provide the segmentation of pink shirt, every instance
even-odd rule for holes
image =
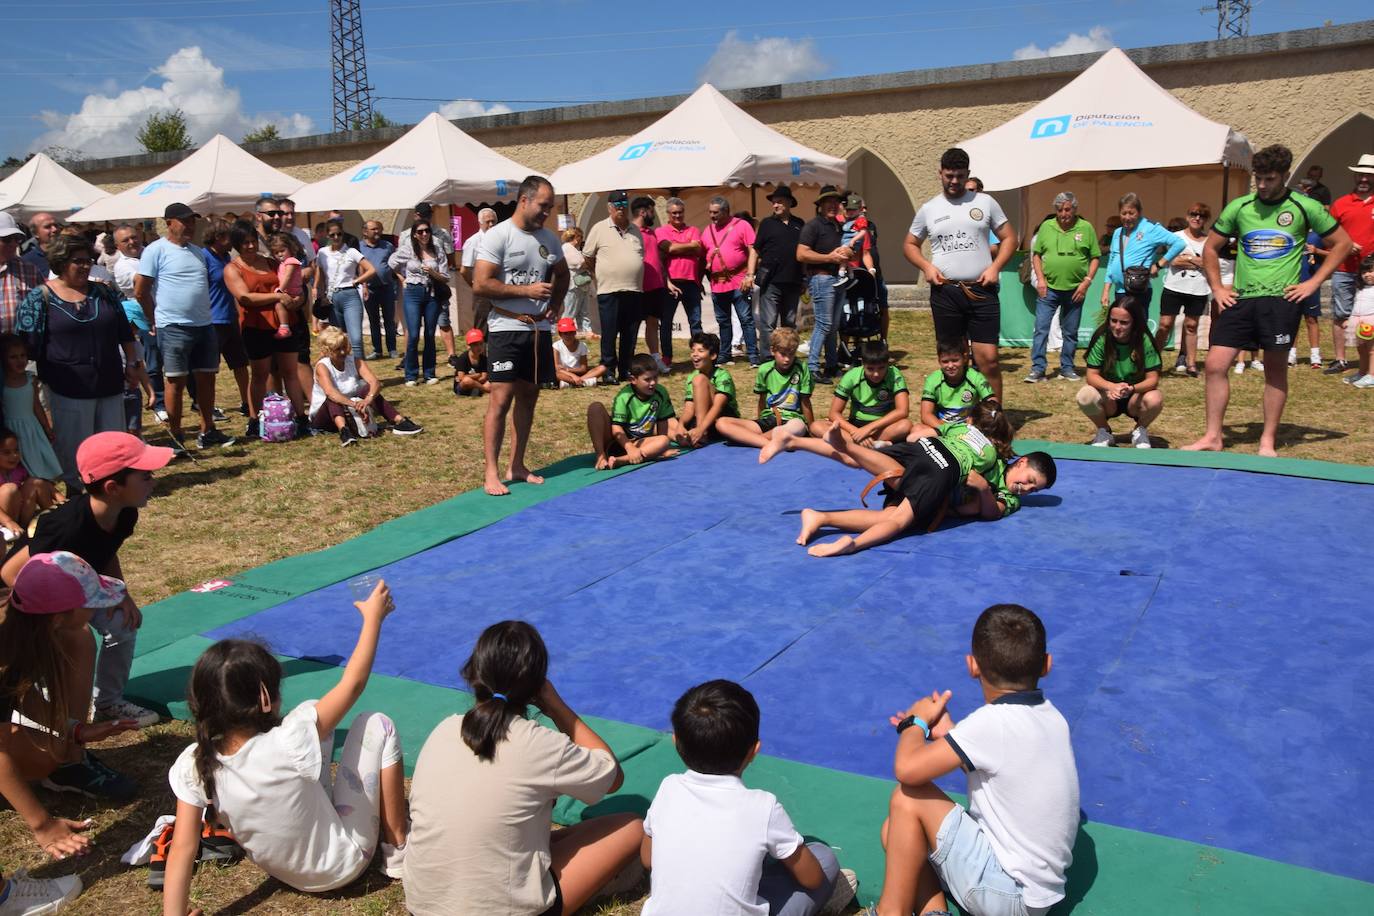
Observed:
[[[658,228],[640,228],[644,241],[644,258],[643,291],[648,292],[664,288],[666,284],[663,274],[661,255],[659,248],[660,240],[657,236]]]
[[[700,258],[696,255],[670,255],[668,263],[668,275],[671,279],[695,282],[700,282],[701,278]],[[695,226],[686,225],[680,230],[673,228],[670,224],[655,229],[655,235],[660,242],[666,240],[674,244],[684,244],[701,241],[701,233]]]
[[[722,293],[739,289],[748,262],[749,252],[755,240],[755,233],[748,223],[733,216],[723,229],[719,229],[713,224],[709,224],[703,229],[701,237],[706,249],[706,270],[711,279],[710,288],[713,293]]]

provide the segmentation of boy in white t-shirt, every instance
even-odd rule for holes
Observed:
[[[865,914],[948,916],[946,893],[953,897],[967,916],[1041,916],[1062,899],[1079,818],[1079,788],[1068,723],[1036,686],[1051,669],[1044,626],[1036,615],[1020,605],[1000,604],[983,611],[973,628],[972,653],[965,657],[970,675],[979,680],[985,704],[956,725],[946,708],[952,692],[933,692],[890,720],[899,733],[894,769],[899,785],[890,799],[889,817],[881,829],[887,864],[882,898]],[[932,781],[958,767],[968,772],[968,811],[951,801]]]
[[[560,338],[552,345],[557,361],[556,372],[561,388],[581,387],[593,387],[597,385],[606,371],[606,366],[600,365],[589,368],[588,361],[588,348],[585,342],[578,339],[576,322],[571,316],[559,319],[556,328]]]
[[[805,843],[772,792],[746,788],[740,776],[759,751],[759,707],[750,692],[732,681],[714,680],[689,689],[676,703],[671,717],[676,749],[689,771],[664,778],[645,818],[640,859],[652,872],[650,895],[642,910],[643,916],[769,916],[810,916],[823,911],[838,913],[853,898],[855,885],[852,871],[842,876],[834,852],[823,843]]]

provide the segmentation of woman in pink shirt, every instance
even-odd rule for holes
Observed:
[[[755,232],[748,222],[731,215],[729,201],[719,196],[711,198],[708,207],[709,224],[702,230],[702,242],[705,249],[705,268],[710,285],[720,341],[719,365],[731,364],[732,339],[731,308],[739,318],[750,366],[757,367],[760,363],[752,307],[751,295],[753,280],[750,264],[754,251]]]
[[[667,265],[667,275],[676,290],[675,296],[683,307],[692,333],[701,333],[702,266],[704,250],[699,229],[685,223],[685,203],[679,197],[668,198],[666,206],[668,224],[655,231],[661,257]]]

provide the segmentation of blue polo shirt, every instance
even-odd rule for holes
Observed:
[[[396,250],[394,245],[382,237],[375,248],[364,239],[359,240],[358,250],[364,258],[373,266],[377,273],[376,278],[368,285],[388,287],[393,285],[394,279],[394,274],[388,262],[389,257]]]
[[[161,237],[147,247],[140,259],[139,274],[156,281],[154,292],[155,307],[154,320],[158,326],[176,325],[207,326],[212,324],[207,264],[202,248],[192,244],[179,246]]]
[[[229,263],[231,256],[226,254],[222,259],[210,247],[202,249],[206,268],[209,291],[211,319],[213,324],[229,324],[238,322],[239,318],[236,305],[224,282],[224,267]]]

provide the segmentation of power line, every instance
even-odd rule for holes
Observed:
[[[309,9],[260,11],[254,12],[202,13],[151,17],[147,16],[79,16],[79,22],[118,22],[145,21],[154,18],[158,21],[221,19],[305,16],[316,16],[321,12],[318,6]],[[503,6],[515,3],[531,3],[535,0],[445,0],[445,2],[410,3],[368,8],[370,12],[380,12],[425,9],[484,6]],[[70,25],[73,18],[69,15],[50,17],[16,17],[7,15],[4,19],[5,23],[60,23]]]

